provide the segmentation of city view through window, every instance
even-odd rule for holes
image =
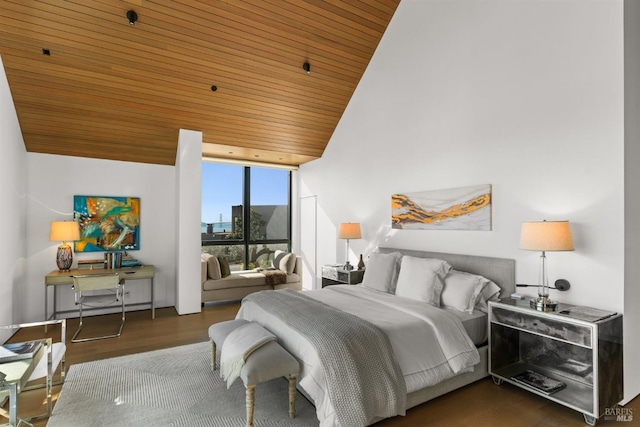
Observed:
[[[290,251],[290,172],[285,170],[242,166],[208,162],[202,162],[202,209],[201,222],[202,252],[225,257],[233,270],[270,266],[275,250]]]

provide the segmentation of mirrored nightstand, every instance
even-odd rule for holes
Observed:
[[[341,284],[358,284],[362,282],[365,270],[344,270],[342,265],[326,265],[322,267],[322,286],[323,288],[327,286]]]

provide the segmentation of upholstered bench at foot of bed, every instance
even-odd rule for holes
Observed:
[[[295,418],[296,381],[299,370],[299,362],[285,350],[275,341],[270,341],[251,353],[246,360],[240,375],[246,389],[246,400],[247,426],[253,426],[254,392],[257,384],[281,377],[288,377],[289,383],[289,418]],[[243,319],[238,319],[214,324],[209,328],[209,335],[211,342],[211,364],[212,370],[216,370],[216,354],[218,347],[221,349],[225,339],[232,331],[250,322]]]

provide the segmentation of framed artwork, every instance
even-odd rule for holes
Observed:
[[[138,250],[140,246],[140,199],[135,197],[74,196],[74,218],[80,225],[80,240],[75,242],[74,247],[75,252],[84,252],[125,251]]]
[[[399,229],[415,229],[466,230],[492,230],[492,216],[491,211],[492,191],[491,184],[449,189],[392,195],[392,228]]]

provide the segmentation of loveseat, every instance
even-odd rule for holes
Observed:
[[[203,254],[201,261],[201,298],[202,303],[209,302],[241,299],[253,292],[267,290],[289,288],[297,290],[302,290],[302,258],[292,253],[285,253],[277,251],[274,258],[273,265],[275,269],[265,270],[259,269],[230,272],[227,261],[222,257],[218,257],[208,254]],[[282,277],[277,277],[278,273]]]

